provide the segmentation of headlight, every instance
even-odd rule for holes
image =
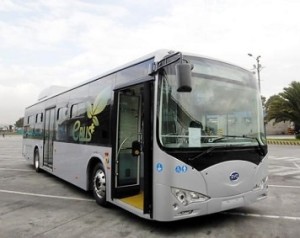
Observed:
[[[176,188],[171,188],[172,192],[172,193],[176,198],[182,205],[186,206],[191,203],[200,202],[204,202],[211,198],[207,196],[197,192],[187,190]]]

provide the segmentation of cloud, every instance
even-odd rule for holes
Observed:
[[[264,94],[268,96],[286,86],[290,80],[297,80],[299,56],[300,28],[297,11],[300,7],[300,1],[268,0],[264,1],[202,0],[171,1],[149,0],[142,1],[134,0],[106,1],[62,0],[34,0],[22,1],[6,0],[1,3],[0,10],[0,85],[2,92],[11,90],[16,85],[30,91],[32,87],[31,93],[23,94],[29,104],[34,102],[39,92],[52,84],[70,86],[93,77],[157,49],[164,48],[187,51],[222,59],[238,64],[250,69],[255,62],[253,58],[248,57],[246,53],[258,54],[262,55],[262,63],[265,67],[262,72],[262,89]],[[4,96],[10,98],[9,93]],[[22,91],[20,87],[18,92]]]
[[[23,117],[24,112],[26,107],[33,103],[32,99],[32,95],[37,95],[39,88],[34,84],[26,83],[22,83],[24,84],[20,84],[13,86],[6,86],[0,85],[0,93],[1,109],[1,113],[0,118],[1,124],[8,124],[13,125],[19,118]]]

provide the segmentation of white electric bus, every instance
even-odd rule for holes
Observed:
[[[257,82],[252,73],[238,66],[206,57],[164,50],[160,50],[74,87],[41,99],[33,105],[26,108],[24,122],[23,156],[34,165],[36,171],[44,170],[87,191],[92,191],[97,203],[101,205],[112,203],[141,217],[161,221],[171,221],[214,213],[251,204],[265,198],[268,192],[267,151],[261,100]]]

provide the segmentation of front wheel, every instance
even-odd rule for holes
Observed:
[[[39,158],[40,160],[39,155],[39,154],[38,150],[35,150],[34,157],[34,167],[36,172],[40,172],[40,166],[39,165],[40,163]]]
[[[94,197],[98,205],[105,206],[107,205],[106,196],[106,176],[105,171],[102,165],[103,164],[97,164],[94,169],[93,174],[92,188]]]

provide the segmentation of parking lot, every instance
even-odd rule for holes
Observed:
[[[0,237],[115,237],[244,237],[299,237],[300,229],[300,146],[289,146],[269,145],[269,197],[265,200],[250,206],[221,213],[180,221],[164,223],[144,220],[117,207],[112,206],[105,208],[96,205],[91,195],[45,172],[36,173],[31,165],[22,158],[22,138],[18,136],[7,136],[0,139]]]

